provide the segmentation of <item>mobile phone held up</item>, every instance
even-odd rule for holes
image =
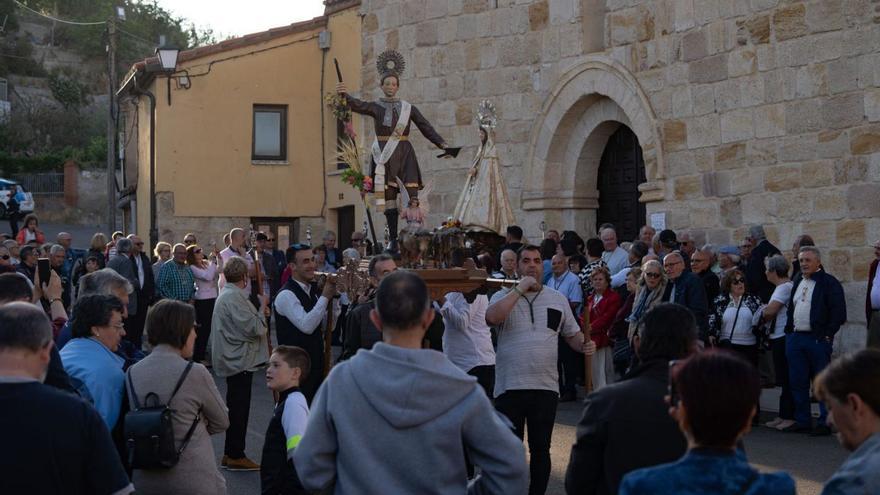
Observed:
[[[674,368],[678,365],[679,361],[677,360],[670,360],[668,364],[669,377],[668,378],[668,387],[669,403],[670,407],[677,407],[680,400],[675,384],[674,377],[673,379],[674,372]]]
[[[48,286],[50,278],[50,262],[48,258],[38,258],[38,273],[40,281],[42,286]]]

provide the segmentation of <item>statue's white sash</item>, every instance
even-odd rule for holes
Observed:
[[[391,135],[386,142],[384,148],[380,148],[378,138],[375,138],[371,148],[372,157],[375,164],[374,177],[374,185],[373,189],[375,194],[377,208],[381,210],[384,209],[385,203],[384,195],[386,184],[386,169],[385,165],[391,157],[395,150],[409,122],[411,109],[411,104],[405,101],[401,100],[401,112],[397,123]]]

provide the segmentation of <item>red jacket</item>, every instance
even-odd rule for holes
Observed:
[[[871,315],[872,314],[871,297],[872,285],[878,269],[878,264],[880,264],[880,260],[876,259],[871,263],[869,271],[866,298],[866,321],[868,325],[870,325]]]
[[[16,241],[20,246],[24,246],[26,244],[25,235],[27,229],[20,229],[16,237]],[[36,242],[40,245],[44,244],[46,241],[44,233],[41,230],[37,229],[35,230]]]
[[[618,311],[622,303],[621,299],[617,292],[613,290],[609,287],[604,293],[598,304],[594,304],[595,293],[588,298],[587,309],[589,311],[590,333],[590,337],[596,344],[597,348],[602,348],[610,344],[609,332],[611,329]]]

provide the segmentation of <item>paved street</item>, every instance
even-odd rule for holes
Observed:
[[[814,438],[803,435],[785,434],[760,427],[747,436],[745,444],[750,461],[764,471],[786,470],[796,478],[799,495],[819,495],[823,481],[828,479],[848,454],[841,448],[834,437]],[[554,430],[551,451],[553,466],[548,494],[564,495],[564,475],[568,460],[570,449],[575,437],[575,427],[581,415],[581,402],[560,404]],[[259,463],[265,430],[272,413],[272,396],[265,385],[263,372],[254,374],[252,402],[247,444],[247,455]],[[228,493],[238,495],[259,494],[259,473],[234,473],[223,471],[228,483]],[[223,435],[213,436],[215,450],[219,462],[223,448]],[[225,396],[225,380],[216,380],[221,391]]]

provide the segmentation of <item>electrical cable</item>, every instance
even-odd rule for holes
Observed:
[[[31,8],[17,0],[13,0],[18,6],[27,10],[35,14],[51,20],[57,22],[66,24],[82,26],[103,25],[108,21],[87,22],[70,21],[53,17],[42,13]]]
[[[156,43],[146,39],[120,28],[117,23],[116,30],[134,39],[154,47],[158,45]]]

